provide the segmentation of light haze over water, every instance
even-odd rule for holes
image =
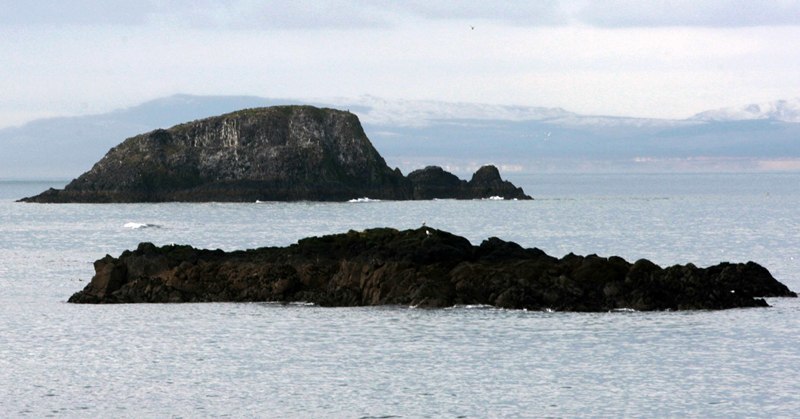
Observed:
[[[71,305],[65,299],[85,286],[93,273],[92,262],[110,253],[113,257],[145,240],[160,244],[178,243],[225,250],[287,245],[307,236],[386,226],[402,229],[427,225],[467,237],[474,245],[492,235],[560,257],[568,253],[622,256],[631,262],[645,257],[663,266],[691,262],[703,267],[723,261],[760,263],[794,291],[800,291],[800,173],[741,174],[505,175],[536,199],[532,201],[420,201],[416,202],[66,205],[19,204],[12,201],[64,183],[0,182],[0,412],[3,416],[194,417],[199,416],[352,417],[689,416],[696,417],[795,416],[800,408],[800,302],[796,299],[769,299],[770,308],[719,311],[579,313],[530,312],[477,307],[425,310],[402,307],[329,308],[262,303],[234,304]]]

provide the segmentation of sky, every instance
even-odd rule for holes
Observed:
[[[0,124],[1,128],[43,117],[100,113],[179,93],[203,95],[248,95],[309,100],[374,96],[381,98],[552,107],[584,114],[682,119],[709,109],[800,97],[800,0],[690,0],[656,1],[623,0],[453,1],[409,0],[337,1],[175,0],[171,1],[59,0],[0,0]]]

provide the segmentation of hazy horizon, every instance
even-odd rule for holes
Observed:
[[[528,108],[437,102],[392,101],[371,97],[358,104],[340,102],[341,107],[318,102],[314,105],[348,109],[358,116],[369,139],[391,167],[399,167],[404,173],[430,165],[437,165],[462,176],[468,176],[483,164],[495,164],[504,173],[582,172],[587,173],[689,171],[800,171],[800,123],[793,122],[800,116],[798,101],[789,102],[785,108],[764,108],[765,114],[746,114],[744,120],[734,111],[732,119],[708,120],[662,120],[585,116],[560,109]],[[195,96],[179,95],[146,102],[137,106],[90,116],[38,120],[21,127],[0,129],[0,179],[71,179],[89,169],[112,147],[132,136],[190,121],[246,108],[292,103],[296,101],[245,96]]]
[[[645,117],[632,115],[610,114],[583,114],[567,108],[530,105],[422,99],[390,99],[367,94],[356,97],[320,97],[310,98],[266,97],[255,95],[199,95],[182,92],[177,92],[165,96],[153,97],[130,105],[77,114],[58,114],[40,117],[8,125],[0,125],[0,130],[21,128],[32,123],[49,120],[101,116],[128,111],[165,100],[180,99],[192,100],[196,99],[219,98],[223,99],[246,98],[266,103],[273,102],[280,104],[325,106],[345,110],[355,107],[352,111],[360,115],[362,119],[376,117],[363,112],[367,110],[381,112],[380,117],[389,118],[389,111],[398,111],[402,117],[417,116],[422,120],[433,118],[456,119],[467,119],[477,117],[484,119],[513,120],[540,119],[534,112],[555,111],[582,117],[590,117],[651,120],[658,121],[683,121],[692,120],[699,115],[717,111],[740,110],[756,105],[769,106],[779,102],[786,102],[797,105],[795,111],[800,112],[800,96],[792,98],[777,98],[757,104],[753,103],[737,103],[715,108],[706,108],[697,113],[680,118],[656,117]]]

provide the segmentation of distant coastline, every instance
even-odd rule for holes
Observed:
[[[483,164],[491,162],[503,172],[598,173],[636,172],[800,172],[800,123],[782,120],[771,114],[757,115],[758,119],[736,120],[735,113],[727,119],[654,119],[583,115],[556,108],[546,108],[417,101],[392,101],[375,98],[344,100],[326,103],[248,96],[200,96],[179,94],[149,101],[132,107],[94,115],[40,119],[15,127],[0,128],[0,177],[72,177],[85,171],[123,138],[188,121],[223,114],[238,109],[299,103],[350,110],[361,119],[365,131],[389,164],[406,172],[434,163],[460,176],[469,175]],[[47,153],[42,152],[42,144],[47,144]]]

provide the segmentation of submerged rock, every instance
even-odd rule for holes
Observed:
[[[107,256],[95,262],[95,275],[85,289],[73,295],[68,301],[75,303],[207,302],[218,301],[252,302],[257,301],[290,302],[308,302],[324,306],[396,305],[430,307],[478,304],[517,309],[573,311],[718,309],[767,306],[762,297],[796,297],[795,293],[773,278],[766,269],[755,263],[724,263],[707,268],[699,268],[690,264],[662,268],[644,259],[632,264],[618,257],[580,256],[570,254],[560,259],[547,255],[541,250],[523,248],[516,243],[490,238],[475,247],[466,239],[444,231],[424,227],[419,229],[401,231],[385,228],[303,239],[291,246],[228,252],[196,249],[189,246],[155,246],[149,243],[141,243],[136,250],[123,252],[118,258]]]
[[[51,189],[20,201],[52,203],[75,202],[94,202],[98,203],[183,201],[192,202],[223,201],[253,202],[258,201],[342,201],[362,197],[397,200],[443,198],[477,199],[498,195],[510,199],[530,199],[522,190],[500,179],[496,167],[481,168],[469,183],[447,174],[454,179],[453,190],[418,184],[413,177],[406,178],[399,170],[389,168],[367,137],[357,117],[349,112],[305,106],[278,106],[244,110],[157,130],[130,138],[112,149],[90,170],[71,182],[62,190]]]

